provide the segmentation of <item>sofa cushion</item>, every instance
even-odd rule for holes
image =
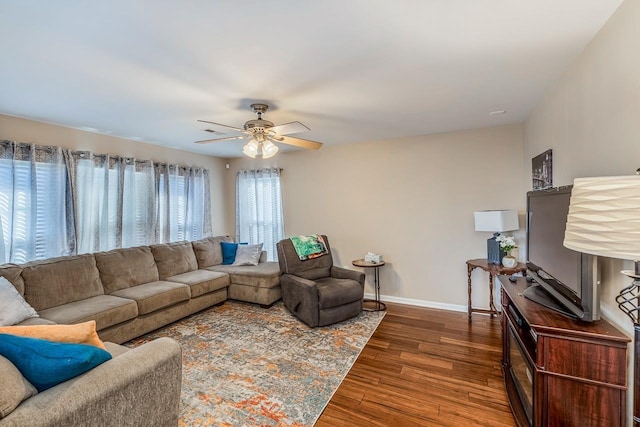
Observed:
[[[338,306],[357,301],[363,298],[364,291],[361,285],[356,281],[349,279],[341,279],[328,277],[326,278],[316,280],[318,292],[318,305],[321,310]]]
[[[35,310],[25,301],[23,297],[14,286],[13,284],[4,277],[0,277],[0,326],[9,326],[17,324],[27,319],[38,316]]]
[[[112,358],[108,351],[88,345],[53,342],[36,338],[22,337],[5,334],[0,334],[0,353],[15,365],[24,377],[40,392],[77,376]]]
[[[279,285],[281,273],[277,262],[265,262],[254,266],[246,266],[218,265],[207,268],[207,270],[220,272],[229,274],[231,284],[239,284],[257,287],[267,288],[271,288]]]
[[[36,394],[37,391],[33,385],[27,381],[17,368],[7,359],[0,355],[0,378],[2,378],[2,387],[0,387],[0,419],[6,416],[10,413],[23,401]]]
[[[114,292],[112,295],[130,299],[136,301],[139,315],[144,315],[180,302],[189,300],[191,295],[189,286],[185,284],[165,281],[158,281],[136,286]]]
[[[96,320],[96,328],[98,331],[137,317],[138,311],[136,302],[132,300],[110,295],[102,295],[78,301],[47,309],[40,312],[41,317],[60,324],[69,324],[85,322],[91,320]]]
[[[105,293],[110,294],[118,290],[146,283],[157,281],[159,278],[158,270],[151,249],[147,246],[140,247],[117,249],[111,251],[98,253],[94,254],[102,283],[104,287]]]
[[[92,320],[83,323],[68,325],[29,325],[0,327],[0,334],[9,334],[13,335],[44,339],[51,341],[91,345],[106,350],[104,343],[100,339],[96,331],[96,322]]]
[[[222,265],[230,265],[234,264],[236,257],[237,249],[239,245],[248,245],[248,243],[246,242],[235,243],[231,242],[221,242],[222,256],[223,260],[222,261]]]
[[[174,282],[182,283],[190,286],[191,290],[191,299],[201,295],[221,289],[228,286],[230,282],[229,274],[205,270],[196,270],[193,271],[174,276],[168,277],[167,280]]]
[[[104,294],[98,271],[93,254],[77,255],[30,262],[23,266],[22,276],[25,284],[25,298],[34,309],[39,312],[46,309]]]
[[[14,285],[14,286],[21,295],[24,295],[24,282],[21,275],[22,268],[15,264],[4,264],[0,266],[0,276],[5,278]]]
[[[164,280],[168,277],[173,276],[198,269],[198,265],[191,242],[179,242],[156,245],[151,246],[152,253],[157,265],[160,280]]]
[[[192,242],[193,249],[198,263],[198,268],[203,269],[215,265],[222,264],[223,259],[222,255],[221,242],[233,242],[233,239],[229,236],[216,236]]]

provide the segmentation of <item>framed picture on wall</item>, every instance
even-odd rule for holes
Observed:
[[[552,148],[531,159],[532,161],[532,170],[533,190],[540,190],[552,187],[553,186],[552,165]]]

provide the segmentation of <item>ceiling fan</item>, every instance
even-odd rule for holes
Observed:
[[[235,127],[204,120],[198,120],[198,122],[211,124],[220,129],[206,129],[206,131],[223,134],[230,133],[232,134],[225,137],[195,141],[200,144],[234,140],[251,139],[243,148],[243,153],[252,158],[261,153],[263,158],[269,158],[274,156],[278,152],[279,148],[274,142],[282,143],[308,149],[316,150],[322,147],[322,143],[304,139],[288,136],[287,135],[311,130],[302,123],[296,121],[275,126],[273,122],[265,120],[261,117],[269,108],[268,104],[254,103],[250,107],[258,116],[258,118],[245,122],[243,129]]]

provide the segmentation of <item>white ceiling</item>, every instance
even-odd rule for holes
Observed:
[[[210,137],[195,120],[204,119],[241,127],[245,121],[256,117],[248,108],[253,101],[267,102],[274,108],[263,117],[278,124],[293,121],[303,121],[312,131],[295,136],[324,142],[325,146],[476,128],[522,122],[547,89],[554,84],[623,0],[318,0],[230,1],[138,0],[78,1],[0,0],[0,113],[33,119],[223,157],[241,157],[242,141],[197,145],[192,142]],[[507,110],[503,115],[489,115],[495,110]]]

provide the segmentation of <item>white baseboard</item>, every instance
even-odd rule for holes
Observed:
[[[466,305],[460,305],[448,304],[437,302],[414,299],[390,296],[381,295],[381,301],[409,305],[438,309],[461,312],[465,312],[466,313],[468,309]],[[365,299],[374,299],[375,295],[372,293],[365,293],[364,296]]]

